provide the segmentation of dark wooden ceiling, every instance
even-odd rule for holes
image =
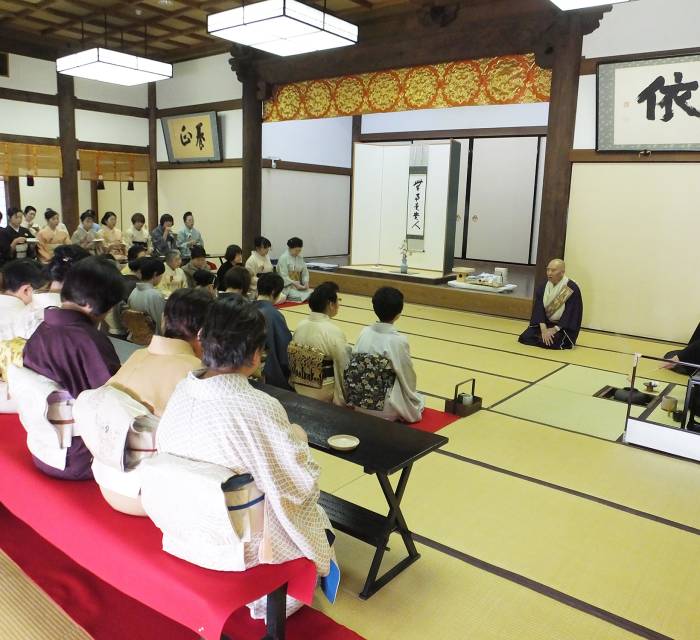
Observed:
[[[9,52],[51,59],[86,47],[105,46],[143,56],[145,50],[151,58],[172,62],[227,51],[231,44],[206,33],[206,15],[240,6],[241,2],[236,0],[140,0],[135,2],[102,0],[0,0],[0,47]],[[326,0],[328,11],[361,24],[388,14],[416,11],[425,3],[420,0]],[[323,6],[323,0],[313,0],[314,5]],[[485,0],[469,0],[469,4],[477,4]],[[147,50],[144,44],[147,32]]]

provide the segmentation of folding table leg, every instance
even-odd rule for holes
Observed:
[[[412,534],[408,528],[400,507],[400,505],[411,472],[412,464],[403,469],[395,493],[386,474],[377,473],[377,477],[389,507],[389,512],[386,518],[385,536],[378,542],[371,566],[362,591],[359,595],[362,599],[367,599],[420,557],[413,541]],[[400,534],[409,555],[379,578],[377,577],[390,535],[395,530]]]
[[[286,583],[267,596],[267,620],[266,635],[262,640],[285,640],[286,613],[286,605],[287,585]]]

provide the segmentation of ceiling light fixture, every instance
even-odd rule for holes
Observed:
[[[171,78],[173,74],[171,64],[112,50],[107,47],[107,24],[105,15],[105,28],[104,33],[105,47],[96,47],[58,58],[56,62],[56,68],[58,73],[125,86],[132,86]],[[147,31],[145,31],[144,40],[144,49],[147,45]]]
[[[207,21],[208,32],[212,35],[281,56],[287,56],[329,49],[356,44],[358,39],[358,30],[357,26],[328,14],[325,9],[325,0],[323,11],[294,0],[266,0],[214,14],[208,16]]]
[[[629,0],[550,0],[563,11],[568,11],[612,4],[616,4],[631,1]]]

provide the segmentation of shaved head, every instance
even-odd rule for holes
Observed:
[[[565,272],[565,262],[561,259],[554,259],[549,262],[546,269],[547,275],[548,280],[554,284],[558,284],[564,276]]]

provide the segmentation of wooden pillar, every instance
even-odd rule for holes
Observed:
[[[350,189],[348,227],[348,258],[349,260],[352,253],[352,240],[353,222],[352,218],[353,206],[354,177],[355,157],[354,158],[355,143],[359,142],[362,128],[362,115],[356,115],[352,117],[351,142],[351,166]]]
[[[561,15],[554,44],[551,95],[550,99],[547,142],[536,269],[537,283],[544,279],[547,264],[552,258],[564,258],[564,252],[572,167],[568,156],[573,144],[575,125],[583,31],[580,16],[575,13]]]
[[[6,211],[11,207],[21,207],[20,196],[19,176],[9,176],[5,178],[5,205]]]
[[[238,74],[243,86],[242,97],[242,145],[243,149],[242,188],[242,247],[244,256],[248,256],[253,249],[253,241],[255,237],[261,234],[261,201],[262,179],[262,101],[258,95],[258,87],[257,76],[251,71]]]
[[[93,180],[90,183],[90,189],[91,201],[90,207],[95,213],[99,221],[99,199],[97,187],[97,181]]]
[[[147,219],[148,229],[153,230],[158,224],[158,185],[157,162],[157,111],[156,88],[155,82],[148,83],[148,102],[149,134],[149,171],[148,194],[148,206]]]
[[[62,74],[57,74],[57,89],[59,125],[59,139],[61,150],[63,172],[60,182],[62,217],[63,222],[71,232],[76,229],[79,223],[77,142],[76,138],[74,82],[73,77]]]

